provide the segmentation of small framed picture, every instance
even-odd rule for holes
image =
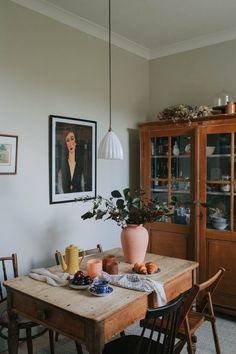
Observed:
[[[10,135],[6,135],[0,134],[0,174],[16,174],[17,172],[17,156],[18,140],[18,136]]]
[[[76,201],[85,198],[96,198],[96,155],[97,127],[95,121],[50,115],[49,120],[49,158],[50,198],[50,204]]]

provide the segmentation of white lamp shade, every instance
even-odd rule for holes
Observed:
[[[102,159],[119,159],[123,160],[124,159],[123,150],[122,146],[117,136],[113,131],[109,130],[101,142],[98,151],[98,157]]]

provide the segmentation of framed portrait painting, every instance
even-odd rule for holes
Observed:
[[[97,123],[94,121],[50,115],[49,120],[49,169],[50,187],[50,204],[75,201],[85,198],[96,198],[96,149]]]
[[[17,156],[18,140],[18,136],[10,135],[6,135],[0,134],[0,174],[16,174],[17,172]]]

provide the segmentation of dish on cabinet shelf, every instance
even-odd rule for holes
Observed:
[[[213,227],[216,229],[221,230],[225,230],[227,228],[228,224],[217,223],[213,223]]]
[[[230,184],[226,184],[224,185],[222,184],[220,189],[221,189],[222,192],[229,192],[230,190]]]
[[[207,146],[206,149],[206,156],[209,156],[213,154],[215,150],[216,147],[214,146]]]
[[[187,144],[185,147],[185,152],[188,154],[190,154],[191,150],[191,144]]]
[[[226,218],[222,217],[213,217],[212,220],[212,224],[215,229],[222,230],[226,229],[228,225],[227,221],[229,221]]]

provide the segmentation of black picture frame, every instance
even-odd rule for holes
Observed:
[[[49,117],[49,168],[50,204],[59,203],[71,202],[86,198],[91,199],[96,198],[96,187],[97,147],[97,124],[95,121],[51,115]]]

